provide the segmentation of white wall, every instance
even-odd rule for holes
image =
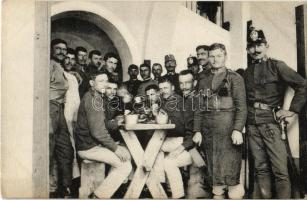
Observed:
[[[33,111],[33,78],[34,56],[34,1],[28,0],[25,1],[13,0],[2,2],[2,26],[3,30],[2,35],[2,94],[2,112],[1,157],[1,179],[2,191],[1,196],[5,198],[26,198],[32,196],[32,151]]]

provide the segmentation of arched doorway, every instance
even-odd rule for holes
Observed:
[[[81,42],[84,46],[89,48],[88,51],[90,51],[92,47],[99,47],[103,54],[109,50],[118,53],[121,59],[122,67],[121,73],[124,81],[128,79],[127,69],[130,64],[135,63],[141,63],[141,55],[137,48],[136,41],[126,25],[115,15],[107,9],[100,5],[94,3],[84,2],[54,2],[51,6],[51,21],[56,23],[62,21],[62,22],[69,18],[74,20],[77,23],[87,24],[89,29],[91,27],[94,29],[80,31],[71,38],[71,42],[73,40]],[[76,30],[81,30],[77,27],[73,27],[76,33]],[[95,35],[89,40],[90,35]],[[72,48],[75,42],[72,42]],[[67,32],[65,36],[68,37]],[[104,45],[102,47],[98,45]],[[84,33],[88,32],[88,34]]]

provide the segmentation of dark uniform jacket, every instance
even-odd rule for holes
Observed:
[[[82,100],[78,111],[78,115],[76,128],[75,132],[76,146],[77,150],[87,150],[98,145],[100,145],[111,150],[111,151],[115,152],[117,148],[117,145],[108,132],[105,123],[104,101],[102,95],[96,91],[91,88],[84,96]]]
[[[291,86],[295,90],[295,94],[291,103],[290,109],[289,110],[294,112],[299,113],[301,109],[306,101],[307,89],[307,85],[306,80],[293,70],[281,61],[269,58],[265,58],[259,62],[254,62],[249,65],[245,72],[244,76],[246,87],[247,98],[248,104],[248,118],[247,123],[252,124],[271,123],[275,121],[271,110],[265,110],[255,109],[252,105],[256,102],[264,103],[272,107],[283,106],[284,98],[285,93],[287,86]]]
[[[192,91],[189,95],[183,97],[183,110],[185,126],[185,137],[183,142],[183,146],[188,150],[194,147],[194,144],[192,140],[193,136],[193,126],[194,116],[194,112],[197,108],[198,104],[197,99],[196,97],[195,99],[196,91]]]
[[[175,124],[175,128],[167,131],[167,137],[184,137],[184,140],[182,145],[188,150],[193,147],[192,136],[192,131],[188,130],[187,132],[186,129],[185,117],[191,116],[191,113],[189,113],[185,114],[184,107],[184,102],[182,97],[176,94],[173,94],[173,95],[167,98],[167,99],[163,98],[162,101],[161,108],[165,111],[166,111],[171,122],[171,123]]]
[[[194,132],[198,132],[202,130],[202,115],[204,112],[217,111],[233,111],[235,112],[233,129],[235,130],[242,131],[245,125],[247,112],[246,109],[246,97],[245,92],[244,81],[242,77],[237,73],[227,69],[223,67],[223,71],[217,74],[213,74],[210,70],[203,74],[203,78],[199,80],[199,86],[198,91],[199,95],[198,97],[200,108],[194,112]],[[219,86],[221,85],[224,80],[226,81],[225,85],[227,95],[222,95],[221,93],[213,92],[211,91],[216,91]]]
[[[104,99],[105,105],[104,103],[105,109],[105,121],[106,127],[110,134],[112,138],[116,141],[120,141],[123,139],[122,138],[119,131],[118,121],[116,118],[116,116],[123,115],[124,113],[124,104],[121,98],[117,96],[116,95],[113,99],[109,99],[109,98],[105,96]]]
[[[142,81],[138,80],[139,79],[133,80],[129,79],[131,80],[126,81],[123,83],[127,88],[127,89],[131,95],[132,94],[134,96],[136,96],[138,91],[139,86],[141,85]]]
[[[181,92],[179,84],[179,74],[177,73],[167,73],[167,74],[162,77],[164,77],[170,80],[173,85],[174,85],[176,95],[177,94],[181,94]]]

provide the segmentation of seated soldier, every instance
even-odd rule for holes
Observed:
[[[175,129],[168,130],[166,138],[161,148],[161,149],[165,154],[164,165],[164,169],[169,182],[172,193],[172,198],[181,198],[185,197],[183,181],[179,168],[185,166],[192,164],[192,158],[189,152],[187,151],[190,147],[189,145],[194,143],[186,141],[192,139],[190,135],[185,130],[185,123],[183,105],[183,100],[181,96],[175,94],[174,89],[174,85],[170,81],[170,80],[164,77],[159,80],[159,86],[160,92],[162,96],[162,100],[161,109],[165,111],[168,114],[170,121],[176,125]]]
[[[104,99],[105,103],[104,105],[105,107],[105,113],[106,117],[105,121],[106,127],[110,134],[113,139],[117,142],[123,141],[122,140],[119,131],[119,127],[123,125],[124,104],[121,98],[117,95],[118,85],[115,81],[111,80],[110,80],[106,88]]]
[[[105,163],[111,165],[112,169],[101,185],[96,188],[94,192],[90,194],[89,198],[111,198],[111,197],[129,175],[132,169],[130,159],[130,155],[127,149],[124,147],[115,143],[115,142],[106,129],[105,121],[106,117],[104,111],[104,102],[103,98],[108,81],[108,77],[106,72],[98,71],[91,72],[91,78],[90,82],[91,88],[84,96],[81,102],[78,113],[77,126],[75,131],[76,147],[81,158]]]

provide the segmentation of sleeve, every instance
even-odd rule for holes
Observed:
[[[109,131],[113,131],[118,129],[119,128],[118,125],[118,120],[114,119],[109,119],[111,120],[105,120],[106,127]]]
[[[192,139],[193,137],[193,132],[188,130],[187,129],[186,133],[185,137],[184,137],[182,145],[184,146],[185,150],[189,150],[193,148],[194,147],[194,143]]]
[[[301,113],[300,112],[306,101],[307,97],[307,83],[306,79],[305,79],[292,69],[285,64],[285,63],[281,61],[277,63],[277,68],[280,76],[288,85],[294,89],[295,93],[290,106],[289,110],[297,113]]]
[[[116,151],[117,147],[117,145],[111,137],[105,125],[105,115],[103,107],[103,101],[101,98],[97,98],[95,104],[97,105],[93,105],[95,101],[90,101],[86,106],[87,113],[87,117],[89,128],[91,134],[100,144],[114,152]]]
[[[242,132],[246,122],[247,114],[246,95],[244,81],[242,77],[238,74],[235,74],[232,78],[232,89],[233,99],[236,110],[234,122],[234,130],[238,130],[238,131]]]

